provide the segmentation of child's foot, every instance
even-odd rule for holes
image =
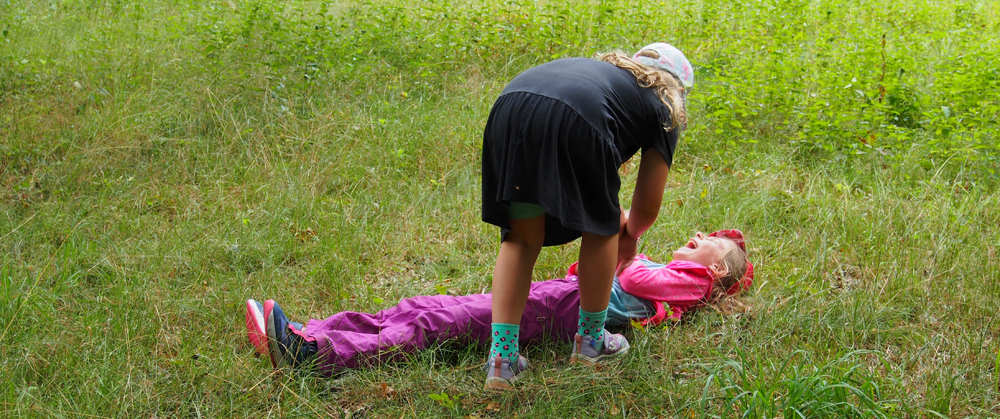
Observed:
[[[259,302],[253,299],[248,299],[246,303],[246,324],[249,342],[253,345],[256,351],[260,355],[268,355],[269,351],[265,327],[264,306]],[[303,327],[302,323],[293,322],[289,322],[295,329],[301,331]]]
[[[519,379],[520,374],[524,372],[529,366],[528,360],[523,356],[518,356],[517,362],[512,365],[510,358],[505,358],[497,356],[485,364],[487,376],[484,386],[484,390],[505,390],[511,388],[513,383]]]
[[[296,324],[289,321],[278,304],[273,300],[267,300],[263,305],[269,354],[273,367],[277,369],[288,366],[297,367],[303,364],[316,353],[316,348],[301,336],[293,332],[293,328],[297,330]]]
[[[606,333],[604,339],[604,344],[599,352],[594,346],[597,344],[591,336],[582,336],[577,333],[574,339],[573,351],[568,362],[573,363],[578,362],[585,365],[592,365],[600,361],[620,356],[628,352],[630,346],[626,338],[619,334],[614,334]]]
[[[246,303],[246,325],[248,334],[248,338],[250,342],[254,347],[259,355],[268,355],[268,350],[267,337],[265,328],[264,311],[264,305],[252,299],[248,299]]]

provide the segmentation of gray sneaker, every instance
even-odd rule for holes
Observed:
[[[619,334],[613,334],[607,333],[604,340],[604,345],[601,351],[598,351],[593,347],[597,344],[592,336],[583,336],[576,334],[574,339],[573,350],[569,360],[570,363],[578,362],[585,365],[591,365],[603,360],[620,356],[628,352],[630,346],[626,338]]]
[[[497,356],[486,364],[484,368],[487,372],[487,377],[484,386],[484,390],[505,390],[511,388],[513,383],[517,381],[519,377],[530,366],[528,361],[522,354],[518,359],[515,365],[511,365],[510,359]]]

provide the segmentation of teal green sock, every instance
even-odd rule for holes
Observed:
[[[512,364],[517,361],[519,355],[518,350],[518,343],[519,325],[499,323],[492,323],[491,331],[492,340],[490,360],[497,356],[511,359]]]
[[[579,310],[580,316],[580,320],[578,328],[578,333],[582,336],[591,336],[595,342],[594,348],[599,351],[603,349],[605,334],[604,326],[607,316],[607,309],[596,313],[588,312],[582,309]]]

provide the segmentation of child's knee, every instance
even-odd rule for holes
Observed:
[[[526,246],[530,249],[540,251],[545,238],[545,219],[544,214],[534,218],[523,219],[517,220],[513,219],[509,220],[511,228],[504,238],[504,242],[511,242],[520,244]]]

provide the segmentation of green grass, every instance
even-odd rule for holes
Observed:
[[[0,415],[7,417],[425,417],[584,417],[1000,417],[1000,194],[998,6],[996,1],[727,2],[675,1],[651,9],[638,2],[494,2],[463,6],[442,2],[182,1],[0,1],[0,386]],[[516,393],[482,393],[481,348],[443,344],[406,362],[353,371],[332,380],[304,374],[275,376],[266,360],[252,356],[243,327],[243,300],[275,298],[297,319],[322,318],[340,310],[376,311],[412,294],[488,291],[498,231],[478,220],[481,132],[492,101],[512,75],[548,59],[636,47],[663,39],[684,49],[696,66],[697,84],[690,99],[690,124],[675,158],[660,220],[644,237],[642,251],[661,261],[698,229],[740,228],[747,233],[757,276],[745,313],[731,316],[704,309],[672,327],[629,330],[634,354],[597,372],[567,368],[568,345],[552,343],[524,349],[537,368]],[[575,258],[577,244],[543,250],[534,278],[558,277]],[[634,160],[622,169],[628,186],[637,172]]]

